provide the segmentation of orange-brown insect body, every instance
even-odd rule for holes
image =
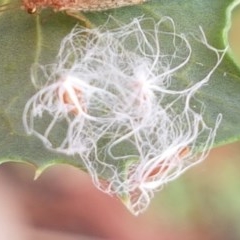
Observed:
[[[71,105],[72,107],[71,111],[74,115],[78,115],[79,114],[79,110],[78,109],[75,105],[72,99],[71,98],[71,97],[67,91],[66,90],[63,94],[63,103],[66,104]],[[80,90],[73,88],[74,91],[81,106],[83,111],[86,112],[87,112],[86,108],[84,104],[82,93]]]
[[[27,10],[28,13],[34,13],[38,10],[49,7],[54,9],[56,11],[70,10],[77,11],[98,11],[105,10],[113,8],[116,8],[138,4],[148,1],[149,0],[22,0],[23,7]]]
[[[168,166],[167,165],[163,167],[162,164],[159,164],[148,176],[148,177],[152,177],[159,173],[159,172],[163,172],[168,169]],[[188,147],[183,148],[179,153],[178,156],[180,159],[185,157],[190,151],[190,148]]]

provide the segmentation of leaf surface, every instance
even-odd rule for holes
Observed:
[[[33,136],[26,135],[22,123],[22,115],[24,107],[27,101],[36,91],[30,80],[30,71],[32,64],[37,62],[43,65],[54,62],[61,40],[77,24],[77,20],[61,12],[56,13],[44,9],[39,16],[31,15],[20,9],[0,12],[0,86],[0,163],[11,161],[19,161],[28,162],[35,165],[40,169],[59,162],[71,164],[82,168],[81,162],[76,158],[50,152],[44,148],[40,140]],[[183,82],[185,78],[193,80],[198,79],[203,73],[196,70],[195,66],[198,61],[203,64],[203,72],[207,72],[217,58],[209,50],[204,49],[197,41],[193,39],[192,35],[200,36],[200,25],[204,31],[209,44],[220,49],[225,48],[227,30],[231,23],[229,7],[234,2],[230,0],[184,0],[180,1],[160,0],[153,0],[141,5],[99,12],[86,13],[85,16],[93,25],[98,26],[105,23],[110,15],[119,21],[128,23],[132,18],[141,16],[152,17],[157,20],[164,16],[170,16],[176,24],[176,33],[184,33],[192,39],[193,57],[188,70],[179,77]],[[240,71],[228,53],[211,78],[207,86],[203,87],[197,94],[197,98],[204,102],[206,106],[204,117],[209,125],[213,125],[219,113],[223,114],[223,119],[217,134],[215,145],[221,145],[240,140]],[[240,1],[234,1],[235,5]]]

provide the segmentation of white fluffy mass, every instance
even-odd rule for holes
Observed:
[[[203,115],[204,105],[193,96],[201,87],[207,83],[223,57],[223,52],[215,49],[208,44],[203,33],[201,43],[205,48],[216,56],[216,62],[210,70],[199,79],[189,79],[182,72],[191,60],[192,52],[191,46],[185,35],[176,33],[173,19],[164,16],[158,23],[149,18],[135,18],[128,24],[117,23],[118,27],[109,30],[108,25],[113,19],[100,28],[88,29],[76,27],[63,39],[56,59],[56,63],[44,66],[36,65],[32,68],[32,80],[34,84],[43,83],[35,95],[30,98],[26,104],[23,115],[23,123],[27,133],[40,138],[47,149],[79,158],[91,176],[95,185],[104,192],[118,196],[132,213],[137,215],[147,208],[155,191],[160,190],[164,184],[175,179],[188,168],[200,162],[206,157],[208,150],[212,145],[221,119],[221,114],[217,117],[215,126],[210,127],[204,122]],[[177,78],[176,75],[185,76],[186,79]]]

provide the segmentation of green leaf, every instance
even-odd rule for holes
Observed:
[[[48,10],[43,10],[39,16],[31,15],[18,8],[17,9],[0,12],[0,80],[1,86],[0,103],[0,162],[15,161],[28,162],[37,166],[40,172],[48,166],[57,163],[68,163],[83,168],[81,164],[77,158],[67,156],[50,152],[44,148],[40,140],[33,136],[26,135],[22,123],[22,115],[24,107],[27,101],[36,91],[30,80],[30,68],[33,63],[47,64],[54,62],[61,40],[79,21],[61,12],[56,13]],[[225,48],[224,43],[228,28],[231,22],[228,7],[234,2],[230,0],[187,0],[183,1],[165,0],[153,0],[141,5],[116,9],[102,12],[91,12],[84,15],[93,25],[98,26],[105,23],[111,14],[115,19],[128,23],[132,18],[140,16],[152,17],[157,20],[164,16],[170,16],[176,24],[176,32],[188,35],[200,35],[200,26],[202,27],[209,43],[216,48]],[[206,104],[204,117],[209,125],[214,125],[218,113],[222,113],[223,119],[216,137],[216,145],[221,145],[239,140],[240,136],[240,72],[230,56],[226,55],[223,61],[212,77],[208,85],[203,88],[197,93],[197,97]],[[202,71],[207,71],[217,59],[212,54],[191,38],[195,62],[204,63]],[[180,77],[187,77],[194,80],[199,78],[200,73],[190,68],[196,63],[192,63],[187,72]],[[1,0],[0,3],[6,3]]]

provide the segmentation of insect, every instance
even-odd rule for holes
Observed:
[[[90,22],[80,12],[100,11],[134,5],[144,3],[150,0],[21,0],[21,8],[25,10],[30,14],[39,13],[42,9],[47,8],[52,8],[55,12],[60,11],[65,11],[67,15],[71,16],[83,22],[87,28],[91,28],[92,26]],[[0,12],[1,12],[15,8],[9,3],[0,5]]]
[[[22,0],[22,5],[23,7],[27,12],[31,14],[35,13],[44,8],[51,8],[55,11],[81,11],[85,12],[92,11],[99,11],[126,6],[128,6],[142,3],[148,1],[146,0]]]
[[[58,89],[58,93],[60,101],[62,101],[62,104],[67,105],[72,109],[69,111],[75,115],[76,115],[80,114],[83,110],[85,112],[87,111],[85,106],[84,104],[82,91],[81,91],[79,86],[78,86],[73,82],[77,82],[78,80],[73,77],[69,76],[63,83],[61,89]]]
[[[168,169],[169,168],[168,164],[161,163],[156,167],[149,173],[148,174],[147,178],[151,178],[156,176],[157,174],[162,173]],[[181,151],[177,154],[177,158],[181,159],[187,156],[190,152],[190,148],[187,146],[180,150]]]

